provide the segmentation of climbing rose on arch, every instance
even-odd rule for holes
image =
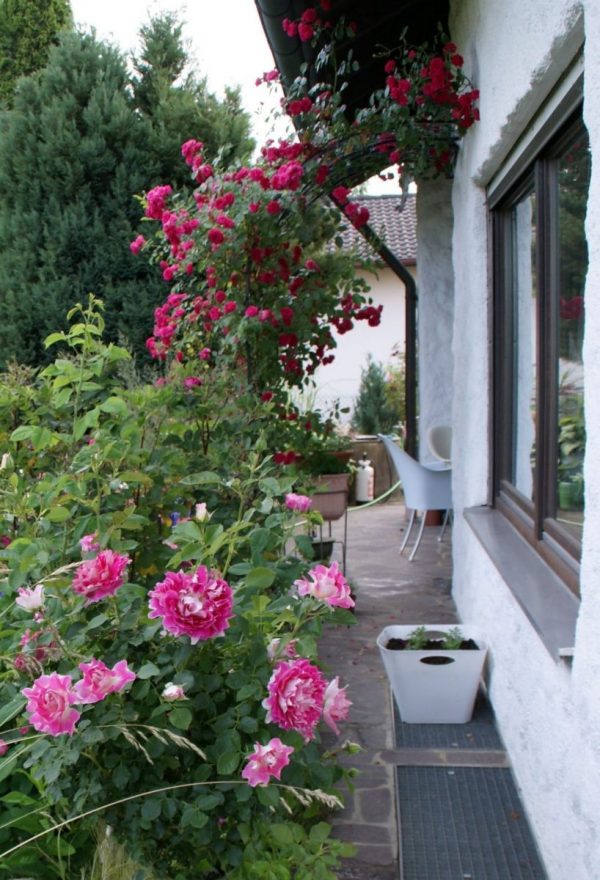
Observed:
[[[215,572],[200,565],[194,573],[182,572],[167,572],[164,581],[158,583],[149,595],[150,618],[162,618],[164,629],[176,636],[189,636],[192,644],[222,635],[229,626],[229,621],[233,614],[233,593],[230,586]]]

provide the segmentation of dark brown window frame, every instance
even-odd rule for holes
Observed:
[[[576,595],[579,591],[580,542],[547,513],[553,510],[556,478],[556,364],[558,356],[554,329],[557,321],[558,286],[556,180],[558,160],[565,147],[584,130],[581,112],[581,86],[579,82],[551,116],[512,170],[507,173],[488,201],[491,218],[493,265],[492,271],[493,301],[492,319],[493,333],[493,397],[492,420],[493,504]],[[505,479],[512,458],[513,352],[513,319],[509,275],[512,271],[512,251],[509,242],[512,208],[533,186],[536,194],[536,225],[538,232],[536,267],[539,291],[536,320],[537,349],[536,406],[536,459],[534,501],[529,500]]]

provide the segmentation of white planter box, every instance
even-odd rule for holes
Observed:
[[[480,650],[391,650],[385,647],[390,638],[406,639],[419,625],[392,625],[384,628],[377,638],[377,643],[403,723],[464,723],[470,720],[488,647],[478,631],[474,627],[458,625],[465,639],[474,639]],[[424,628],[431,633],[445,633],[456,627],[456,624],[430,624]],[[434,658],[441,658],[446,661],[442,664]]]

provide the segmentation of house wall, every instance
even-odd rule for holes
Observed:
[[[353,330],[343,335],[334,334],[338,345],[333,363],[320,368],[316,373],[317,391],[316,404],[326,413],[338,399],[341,407],[348,407],[351,411],[343,417],[343,421],[349,421],[361,380],[361,371],[367,366],[367,358],[370,353],[374,360],[383,363],[384,367],[398,363],[398,359],[391,356],[394,350],[405,351],[405,286],[390,268],[384,267],[379,270],[376,276],[371,273],[358,273],[369,285],[374,304],[383,306],[382,321],[378,327],[373,328],[363,321],[356,322]]]
[[[424,462],[435,460],[427,444],[427,431],[430,426],[451,424],[452,393],[452,339],[454,296],[454,285],[451,232],[452,228],[451,181],[439,179],[434,181],[424,181],[419,184],[417,195],[417,260],[419,267],[418,305],[417,312],[419,363],[418,379],[419,397],[419,459]]]
[[[490,645],[489,688],[499,724],[550,880],[598,880],[600,874],[600,653],[598,647],[600,628],[600,399],[600,165],[600,59],[600,4],[595,0],[527,0],[455,0],[451,4],[450,33],[466,60],[466,70],[480,90],[481,122],[470,131],[460,151],[452,195],[454,226],[452,235],[455,284],[454,295],[452,420],[454,435],[453,487],[455,504],[454,549],[454,596],[462,619],[483,629]],[[589,247],[584,354],[587,443],[585,467],[586,502],[581,581],[581,600],[572,667],[549,653],[463,516],[464,508],[488,504],[489,485],[490,338],[487,222],[484,188],[573,59],[582,42],[584,20],[587,51],[585,55],[584,117],[590,134],[593,167],[586,224]],[[438,217],[438,235],[449,228],[447,218]]]

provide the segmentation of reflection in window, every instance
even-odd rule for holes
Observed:
[[[558,193],[560,268],[558,339],[559,356],[558,399],[557,411],[558,421],[557,515],[560,522],[577,535],[581,537],[583,497],[583,460],[585,448],[585,436],[583,412],[583,381],[582,348],[584,324],[584,291],[588,260],[584,226],[590,171],[589,141],[586,135],[582,135],[558,159]]]
[[[512,208],[512,236],[514,305],[513,320],[513,398],[512,429],[513,435],[512,484],[528,499],[533,500],[535,435],[537,350],[536,341],[536,292],[535,257],[536,231],[535,193],[530,191]]]

